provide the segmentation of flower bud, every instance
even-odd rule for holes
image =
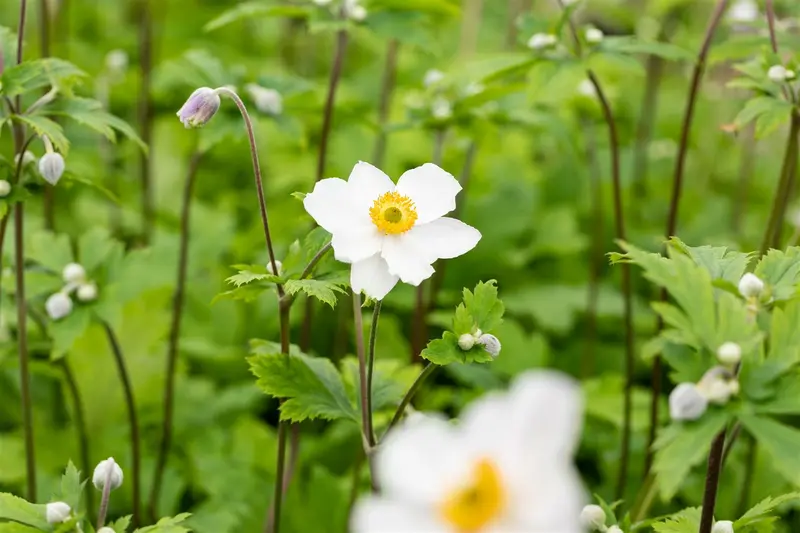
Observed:
[[[587,42],[593,44],[597,44],[601,42],[604,38],[604,32],[597,28],[588,28],[585,33],[585,37]]]
[[[597,94],[594,84],[588,79],[583,79],[578,86],[578,93],[585,97],[594,98],[598,95]]]
[[[734,22],[742,23],[745,22],[754,22],[759,16],[759,11],[757,2],[754,0],[737,0],[731,7],[728,12],[728,19]]]
[[[670,393],[669,400],[670,417],[675,421],[694,420],[700,418],[707,408],[708,402],[705,396],[701,394],[696,385],[692,383],[681,383]]]
[[[769,68],[767,75],[770,80],[777,83],[781,83],[795,78],[796,76],[795,72],[791,70],[787,69],[781,65],[774,65]]]
[[[720,405],[723,405],[728,402],[730,398],[734,393],[730,385],[731,382],[736,382],[736,378],[727,368],[720,366],[716,366],[707,371],[696,386],[698,390],[709,402]]]
[[[87,282],[79,285],[76,294],[79,301],[84,302],[88,302],[93,301],[98,297],[98,292],[97,285],[93,282]]]
[[[280,276],[282,272],[282,262],[276,259],[275,261],[275,265],[277,269],[277,273],[273,271],[272,265],[271,261],[267,263],[266,268],[267,272],[273,275]]]
[[[474,336],[470,334],[464,334],[459,337],[458,344],[461,349],[465,351],[469,351],[475,344],[476,340]]]
[[[62,292],[57,292],[48,297],[45,303],[45,309],[49,317],[53,320],[58,320],[67,316],[70,314],[73,308],[73,304],[71,298],[66,294]]]
[[[734,533],[733,522],[728,520],[719,521],[715,522],[712,528],[711,533]]]
[[[501,344],[499,340],[494,335],[488,334],[482,334],[477,338],[476,343],[481,344],[488,353],[494,358],[498,356],[501,350]]]
[[[623,531],[620,527],[616,525],[611,525],[606,531],[606,533],[624,533]]]
[[[275,116],[280,115],[283,111],[283,100],[281,95],[277,90],[260,86],[256,84],[250,83],[245,86],[245,89],[253,100],[255,104],[256,109],[261,112],[266,114]]]
[[[737,343],[731,342],[726,342],[717,348],[717,359],[726,366],[734,366],[741,361],[742,352],[741,348]]]
[[[433,102],[431,106],[431,112],[434,118],[441,120],[449,119],[452,115],[452,107],[450,103],[446,98],[442,97],[437,97]]]
[[[221,99],[215,90],[207,87],[201,87],[193,92],[185,103],[180,109],[177,114],[181,122],[187,129],[201,127],[211,120],[221,106]]]
[[[344,0],[343,9],[342,7],[345,17],[360,22],[366,19],[368,13],[366,9],[361,5],[359,0]]]
[[[27,150],[22,154],[22,165],[23,167],[27,166],[36,162],[36,158],[34,154]],[[15,165],[19,165],[20,158],[20,154],[15,154],[14,161]]]
[[[587,505],[582,510],[580,514],[580,520],[583,525],[593,530],[601,530],[605,527],[606,517],[605,511],[598,505]]]
[[[535,50],[539,50],[551,47],[555,45],[558,41],[556,36],[552,34],[540,33],[535,34],[529,39],[527,44],[528,48]]]
[[[764,282],[752,273],[746,273],[741,278],[738,285],[738,289],[741,295],[747,298],[752,297],[759,297],[764,289]]]
[[[0,198],[4,198],[8,196],[10,194],[12,187],[10,183],[6,180],[0,180]]]
[[[94,470],[92,480],[93,484],[97,490],[103,490],[107,478],[110,478],[110,489],[113,490],[117,489],[123,483],[123,471],[112,457],[100,462]]]
[[[56,524],[64,522],[70,518],[71,508],[67,503],[58,501],[46,504],[46,519],[49,524]]]
[[[333,1],[331,0],[313,0],[314,4],[318,5],[319,6],[324,6],[328,5]]]
[[[430,87],[439,83],[445,78],[445,74],[439,70],[435,69],[429,69],[425,74],[423,79],[423,83],[425,87]]]
[[[62,272],[62,276],[64,281],[68,283],[76,283],[84,281],[86,277],[86,273],[84,268],[80,264],[76,263],[68,263],[64,268]]]
[[[112,528],[105,526],[96,531],[96,533],[116,533]]]
[[[116,49],[108,52],[105,58],[105,67],[110,73],[117,74],[122,74],[127,70],[129,62],[129,56],[124,50]]]
[[[65,162],[61,154],[54,152],[48,152],[40,158],[38,168],[41,175],[46,181],[52,185],[56,185],[65,170]]]

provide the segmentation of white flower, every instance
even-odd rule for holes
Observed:
[[[746,273],[741,278],[738,285],[738,289],[741,295],[747,298],[754,297],[759,297],[763,291],[765,286],[763,281],[755,275],[751,273]]]
[[[68,283],[76,283],[84,281],[86,277],[86,273],[84,268],[80,264],[76,263],[69,263],[63,268],[62,275],[63,280]]]
[[[0,180],[0,198],[4,198],[8,196],[10,194],[12,187],[10,183],[6,180]]]
[[[437,84],[445,78],[445,74],[441,71],[436,69],[429,69],[425,74],[423,79],[423,83],[425,87],[429,87]]]
[[[557,38],[554,34],[539,33],[535,33],[528,41],[527,46],[532,49],[537,50],[547,48],[553,46],[557,43]]]
[[[65,522],[70,518],[71,508],[67,503],[58,501],[46,504],[46,519],[49,524],[55,524]]]
[[[481,84],[477,82],[470,82],[464,89],[464,94],[467,96],[472,96],[480,93],[484,91],[485,87]]]
[[[432,102],[431,109],[432,116],[437,119],[444,120],[452,117],[452,108],[451,104],[447,98],[443,97],[438,97]]]
[[[112,528],[105,526],[96,531],[96,533],[115,533],[115,532]]]
[[[598,505],[586,505],[580,513],[580,521],[584,526],[593,530],[601,530],[605,527],[606,517],[605,511]]]
[[[586,41],[592,44],[597,44],[601,42],[604,38],[604,32],[597,28],[591,27],[593,28],[588,28],[585,32]]]
[[[670,416],[674,421],[693,420],[700,418],[707,408],[708,401],[704,395],[700,393],[697,386],[692,383],[681,383],[674,388],[669,397]]]
[[[257,109],[263,113],[275,116],[280,115],[283,111],[283,100],[282,96],[277,90],[263,87],[256,84],[250,83],[245,86],[245,89],[253,100]]]
[[[795,78],[796,76],[795,72],[791,70],[787,69],[781,65],[772,65],[768,70],[767,76],[770,80],[774,82],[781,83]]]
[[[359,0],[344,0],[343,7],[342,7],[345,17],[349,18],[356,21],[360,22],[366,19],[368,13],[366,9],[361,5]]]
[[[376,453],[375,472],[382,490],[380,496],[370,495],[356,504],[351,520],[352,533],[407,533],[412,532],[469,533],[581,533],[580,513],[585,500],[581,482],[573,465],[573,455],[581,429],[582,411],[579,389],[572,380],[554,372],[528,372],[517,378],[508,393],[488,396],[476,401],[462,413],[459,426],[434,418],[422,418],[393,430]]]
[[[620,527],[616,525],[611,525],[606,531],[606,533],[624,533],[623,531]]]
[[[578,86],[578,93],[584,96],[592,98],[596,97],[597,93],[594,84],[588,79],[583,79]]]
[[[333,235],[332,242],[335,259],[352,264],[351,285],[355,292],[364,291],[370,298],[383,299],[399,280],[417,286],[434,273],[432,263],[437,260],[458,257],[475,247],[481,237],[480,232],[458,220],[443,216],[455,209],[455,198],[462,187],[453,176],[436,165],[428,163],[405,172],[395,185],[387,175],[377,168],[365,162],[359,162],[353,169],[347,181],[337,178],[322,179],[304,199],[305,208],[318,224]]]
[[[754,22],[759,16],[759,11],[757,2],[754,0],[738,0],[733,4],[728,12],[728,19],[734,22]]]
[[[738,393],[739,387],[738,382],[732,372],[723,366],[716,366],[706,372],[696,387],[698,391],[706,398],[708,402],[720,405],[726,404],[732,395]]]
[[[103,490],[107,478],[110,480],[110,489],[113,490],[117,489],[123,483],[123,472],[120,466],[116,462],[112,457],[100,462],[94,470],[92,480],[93,484],[97,490]]]
[[[734,533],[733,522],[728,520],[719,521],[715,522],[712,528],[711,533]]]
[[[88,283],[83,283],[79,285],[76,294],[79,301],[84,302],[94,301],[98,295],[98,291],[97,286],[93,281]]]
[[[46,181],[52,185],[55,185],[61,177],[65,169],[65,162],[61,154],[54,152],[48,152],[39,159],[39,171],[41,175]]]
[[[494,359],[498,356],[501,350],[501,344],[499,340],[494,335],[488,334],[482,334],[477,338],[476,342],[483,346],[484,350],[490,354]]]
[[[26,150],[22,155],[22,165],[23,167],[27,166],[36,162],[36,156],[30,151]],[[20,154],[15,154],[14,161],[15,165],[19,165]]]
[[[477,338],[471,334],[467,333],[460,336],[458,342],[459,346],[462,350],[467,351],[471,350],[475,343]]]
[[[732,342],[726,342],[717,348],[717,359],[722,363],[729,366],[733,366],[739,363],[741,360],[742,351],[740,346],[736,343]]]
[[[105,58],[105,65],[108,71],[115,74],[120,74],[127,70],[129,62],[128,54],[124,50],[118,49],[109,51]]]
[[[332,0],[313,0],[313,3],[319,6],[325,6],[330,4]]]
[[[73,308],[73,304],[71,298],[66,294],[62,292],[57,292],[48,297],[45,303],[45,309],[49,317],[53,320],[58,320],[67,316],[70,314]]]
[[[282,272],[282,262],[276,259],[275,261],[275,265],[277,269],[277,273],[273,271],[273,269],[271,261],[266,264],[266,268],[267,272],[273,275],[280,276]]]

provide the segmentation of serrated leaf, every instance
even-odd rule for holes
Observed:
[[[800,430],[785,425],[769,418],[748,414],[742,414],[738,417],[745,428],[772,458],[776,469],[785,479],[796,486],[800,485],[800,456],[797,452],[800,447]]]
[[[479,282],[474,289],[474,293],[464,288],[463,298],[467,310],[474,320],[476,327],[485,333],[491,331],[501,323],[505,307],[498,297],[498,292],[495,279],[487,282]]]
[[[699,530],[701,514],[701,507],[695,507],[683,510],[670,516],[664,520],[652,524],[653,530],[657,533],[695,533]]]
[[[65,356],[72,348],[75,342],[85,333],[89,326],[91,321],[91,312],[89,308],[76,305],[72,312],[64,318],[49,322],[47,328],[48,334],[52,340],[51,352],[50,354],[51,360],[56,360]]]
[[[800,247],[792,247],[785,251],[773,249],[767,252],[756,266],[754,274],[770,286],[772,296],[775,301],[786,300],[794,296],[797,290],[797,285],[800,280]]]
[[[602,40],[601,49],[623,54],[640,54],[653,55],[671,61],[690,61],[694,59],[695,53],[674,44],[656,41],[642,41],[634,37],[622,36],[624,37],[616,37],[610,36]]]
[[[68,504],[74,511],[78,511],[84,484],[81,482],[80,473],[70,460],[61,479],[59,494],[54,499],[58,501],[62,501]]]
[[[99,101],[91,99],[74,97],[70,98],[59,99],[39,112],[36,116],[44,114],[64,116],[98,132],[112,142],[116,142],[116,132],[120,133],[137,144],[144,152],[148,148],[132,127],[125,121],[107,112]]]
[[[70,93],[73,86],[86,76],[84,72],[70,62],[55,58],[45,58],[41,59],[30,60],[6,69],[0,77],[0,92],[8,97],[12,97],[50,86],[58,87],[63,92]]]
[[[788,117],[792,109],[792,104],[776,97],[763,96],[759,96],[748,101],[745,106],[739,113],[734,120],[734,124],[740,129],[765,114],[780,114],[785,113]]]
[[[755,505],[737,520],[734,523],[734,531],[739,531],[743,528],[759,522],[769,517],[767,516],[776,510],[778,506],[791,501],[800,499],[800,492],[792,492],[781,496],[773,497],[769,496]]]
[[[45,505],[36,505],[16,496],[6,493],[0,493],[0,520],[10,520],[38,528],[44,531],[49,530],[49,525],[45,516]]]
[[[90,229],[81,235],[78,241],[78,250],[79,262],[83,266],[87,273],[90,273],[102,264],[115,246],[115,242],[111,237],[107,229],[100,227],[95,227]]]
[[[428,343],[427,347],[422,350],[421,357],[436,364],[441,366],[456,362],[464,362],[465,358],[464,353],[458,345],[458,337],[451,332],[444,332],[442,339],[436,339]]]
[[[298,277],[305,270],[309,263],[325,245],[331,242],[331,234],[320,227],[317,227],[312,230],[303,238],[302,243],[296,240],[290,247],[290,249],[283,261],[283,275],[289,278]],[[319,270],[319,264],[316,269]]]
[[[284,286],[287,293],[291,295],[295,295],[299,292],[304,292],[307,296],[316,298],[324,303],[328,304],[331,308],[335,307],[337,300],[336,293],[346,293],[342,287],[342,283],[317,279],[304,279],[302,280],[288,280]]]
[[[771,383],[767,394],[764,403],[758,403],[754,404],[754,411],[761,414],[788,415],[800,414],[800,376],[795,371],[790,374],[782,377],[773,383]],[[752,391],[747,391],[748,399],[757,399],[752,397]]]
[[[724,246],[689,246],[675,236],[669,240],[670,245],[682,251],[688,255],[700,266],[708,271],[712,280],[725,280],[737,285],[747,266],[754,256],[754,253],[745,253],[732,250]]]
[[[65,234],[58,234],[47,231],[39,231],[33,235],[29,249],[27,251],[28,257],[49,270],[60,278],[64,267],[69,263],[73,261],[73,256],[70,244],[69,237]]]
[[[217,294],[212,300],[211,303],[213,304],[221,300],[232,300],[237,301],[252,302],[258,299],[264,292],[272,289],[272,287],[253,283],[251,284],[247,284],[237,288]]]
[[[128,515],[120,518],[115,521],[108,526],[116,533],[126,533],[131,523],[132,515]]]
[[[248,358],[251,370],[258,379],[257,385],[268,394],[285,400],[281,406],[281,418],[298,422],[303,420],[320,418],[330,420],[343,418],[358,421],[357,412],[348,398],[342,378],[339,372],[330,360],[322,358],[312,357],[303,354],[291,355],[272,353],[252,356]]]
[[[281,6],[259,1],[243,2],[234,7],[226,11],[205,25],[204,30],[208,32],[213,31],[238,21],[246,19],[251,20],[255,18],[277,17],[300,18],[306,18],[310,12],[310,8],[306,6]]]
[[[13,115],[12,119],[28,126],[33,129],[37,136],[41,136],[46,135],[50,140],[57,151],[66,156],[69,151],[69,141],[64,134],[61,125],[46,117],[41,115]]]
[[[237,287],[251,283],[255,281],[266,281],[272,283],[280,283],[281,278],[268,272],[265,266],[259,265],[237,265],[234,267],[240,269],[238,273],[230,277],[226,278],[226,282]]]
[[[160,519],[155,525],[149,526],[135,530],[135,533],[190,533],[190,529],[184,526],[179,525],[192,515],[189,513],[182,513],[172,518],[168,517]]]

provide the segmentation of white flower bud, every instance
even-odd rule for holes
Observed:
[[[774,65],[769,68],[767,75],[770,80],[777,83],[781,83],[795,78],[796,76],[795,72],[791,70],[787,69],[781,65]]]
[[[537,33],[532,36],[528,41],[527,46],[531,49],[535,50],[539,50],[550,47],[555,45],[558,41],[556,36],[552,34],[541,33]]]
[[[594,84],[588,79],[583,79],[578,86],[578,93],[582,95],[587,97],[592,98],[596,97],[597,93]]]
[[[112,528],[105,526],[96,531],[96,533],[116,533]]]
[[[313,0],[313,3],[319,6],[324,6],[328,5],[333,1],[331,0]]]
[[[109,51],[105,58],[105,66],[108,71],[115,74],[120,74],[127,70],[129,62],[129,56],[124,50],[118,49]]]
[[[68,263],[64,268],[62,272],[62,277],[65,282],[70,283],[76,283],[84,281],[86,277],[86,273],[84,268],[80,264],[76,263]]]
[[[343,9],[342,7],[345,17],[360,22],[366,19],[368,13],[366,9],[361,5],[359,0],[344,0]]]
[[[275,261],[275,265],[277,269],[277,273],[273,271],[272,265],[271,261],[267,263],[266,268],[267,272],[273,275],[280,276],[282,272],[282,262],[276,259]]]
[[[245,89],[253,100],[256,108],[259,111],[266,114],[275,116],[280,115],[283,111],[283,101],[282,96],[277,90],[260,86],[256,84],[250,83],[245,86]]]
[[[681,383],[674,388],[669,397],[670,416],[674,421],[693,420],[700,418],[707,408],[708,400],[700,392],[694,383]]]
[[[56,524],[64,522],[70,518],[71,508],[67,503],[58,501],[46,504],[46,519],[49,524]]]
[[[193,92],[177,113],[181,122],[187,129],[201,127],[211,120],[218,110],[221,104],[221,100],[216,90],[206,87],[201,87]]]
[[[501,344],[499,340],[494,335],[488,334],[482,334],[477,338],[476,343],[481,344],[484,348],[484,350],[490,354],[494,359],[498,356],[501,350]]]
[[[735,376],[726,368],[721,366],[716,366],[707,371],[697,385],[697,389],[709,402],[720,405],[727,403],[733,394],[730,384],[732,382],[736,382]]]
[[[734,22],[754,22],[759,16],[759,11],[757,2],[754,0],[737,0],[731,7],[728,13],[728,19]]]
[[[441,71],[436,69],[429,69],[425,74],[423,79],[423,83],[425,87],[430,87],[439,83],[445,78],[445,74]]]
[[[593,44],[597,44],[601,42],[604,38],[604,32],[597,28],[588,28],[585,33],[585,37],[587,42]]]
[[[719,521],[715,522],[712,528],[711,533],[734,533],[733,522],[728,520]]]
[[[27,166],[36,162],[36,158],[34,154],[27,150],[22,154],[22,165],[23,167]],[[20,154],[15,154],[14,161],[15,165],[19,165]]]
[[[123,471],[112,457],[100,462],[94,470],[92,480],[93,484],[97,490],[103,490],[110,471],[110,486],[111,490],[117,489],[123,483]]]
[[[742,352],[741,348],[737,343],[731,342],[726,342],[717,348],[717,359],[725,365],[734,366],[741,361]]]
[[[71,298],[66,294],[62,292],[57,292],[50,296],[45,303],[45,309],[49,317],[53,320],[58,320],[67,316],[70,314],[73,308],[73,304]]]
[[[449,119],[452,115],[452,107],[450,103],[447,99],[443,97],[439,97],[434,100],[431,106],[431,112],[434,118],[442,120]]]
[[[753,274],[751,273],[746,273],[741,278],[738,285],[738,289],[741,295],[747,298],[752,297],[759,297],[763,291],[765,286],[763,281]]]
[[[476,339],[480,337],[483,333],[482,330],[476,328],[475,332],[473,334]]]
[[[616,525],[611,525],[606,531],[606,533],[624,533],[623,531],[620,527]]]
[[[459,337],[458,344],[461,349],[465,351],[469,351],[475,344],[476,340],[474,336],[470,334],[464,334]]]
[[[598,505],[587,505],[582,510],[580,514],[580,520],[583,525],[593,530],[601,530],[605,527],[606,517],[605,511]]]
[[[65,170],[65,162],[61,154],[54,152],[48,152],[40,158],[38,166],[40,175],[51,185],[56,185]]]
[[[484,91],[485,87],[481,84],[476,82],[470,82],[465,88],[463,93],[467,96],[472,96],[480,93]]]
[[[10,194],[12,187],[10,183],[6,180],[0,180],[0,198],[2,198],[6,197]]]
[[[98,291],[97,286],[93,281],[88,283],[84,283],[79,285],[76,294],[79,301],[83,302],[87,302],[94,301],[98,295]]]

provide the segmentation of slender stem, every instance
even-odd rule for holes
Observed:
[[[478,36],[482,19],[483,5],[484,0],[463,0],[464,5],[462,11],[463,12],[460,39],[459,54],[463,59],[472,56],[477,49],[478,40]]]
[[[649,156],[648,149],[652,135],[653,126],[655,119],[659,93],[659,88],[663,74],[664,60],[656,55],[650,55],[647,60],[645,85],[639,121],[637,125],[633,167],[633,191],[636,198],[643,198],[647,196],[648,184],[647,176]]]
[[[64,375],[64,380],[72,402],[78,439],[81,461],[81,469],[84,475],[91,471],[89,434],[84,415],[84,406],[78,385],[67,359],[63,358],[60,365]],[[94,492],[91,488],[85,492],[86,498],[86,511],[89,517],[90,522],[94,513]]]
[[[192,194],[193,189],[202,156],[202,152],[196,151],[190,158],[182,201],[180,225],[180,234],[179,255],[176,287],[173,297],[172,318],[169,335],[165,383],[162,432],[161,442],[157,459],[149,501],[148,512],[151,520],[155,521],[157,517],[157,509],[162,480],[168,459],[172,440],[174,405],[174,395],[176,364],[178,356],[181,324],[188,263],[188,248],[190,236],[190,218]]]
[[[769,249],[770,245],[774,245],[779,236],[778,230],[782,225],[793,177],[798,155],[798,137],[800,133],[800,115],[793,112],[779,181],[769,219],[762,241],[760,251],[762,255]]]
[[[363,320],[361,308],[361,300],[360,293],[353,292],[354,331],[355,335],[356,352],[358,360],[359,366],[360,397],[362,421],[362,432],[365,450],[369,457],[373,443],[370,410],[370,394],[368,389],[367,366],[363,335]]]
[[[771,47],[774,54],[779,55],[779,50],[776,32],[774,0],[766,0],[765,7],[768,25],[768,32],[769,34]],[[794,101],[794,93],[790,86],[785,83],[783,83],[781,88],[785,98],[790,101]]]
[[[439,367],[433,363],[429,362],[423,369],[415,381],[411,386],[401,401],[383,437],[390,432],[392,428],[398,424],[411,401],[427,378]]]
[[[373,155],[373,164],[379,168],[382,166],[385,157],[387,137],[386,126],[388,122],[391,105],[392,96],[395,85],[397,65],[397,59],[399,43],[395,38],[388,42],[387,48],[382,81],[381,88],[378,119],[378,128],[379,128]]]
[[[336,93],[343,68],[343,64],[348,42],[348,35],[346,30],[338,30],[336,38],[336,45],[332,68],[330,74],[326,100],[324,109],[316,173],[316,181],[323,179],[325,172],[330,133],[332,122]]]
[[[122,350],[117,338],[109,324],[104,321],[103,325],[115,360],[125,399],[130,427],[132,458],[133,463],[132,474],[132,497],[133,503],[132,516],[132,522],[134,529],[140,522],[140,481],[141,463],[140,434],[132,383],[125,362]]]
[[[595,133],[593,124],[588,122],[583,126],[586,134],[586,159],[589,172],[590,200],[592,207],[592,257],[589,261],[589,278],[587,298],[587,317],[585,343],[585,348],[581,362],[581,377],[587,377],[593,374],[595,366],[595,356],[597,329],[597,309],[599,290],[599,282],[603,263],[605,259],[604,252],[604,215],[600,169],[598,164]]]
[[[40,48],[41,57],[45,58],[50,56],[49,0],[39,0],[39,26]],[[45,228],[52,231],[54,229],[55,187],[45,187],[43,191],[43,204],[44,222]],[[33,106],[28,111],[29,114]]]
[[[22,63],[26,16],[27,10],[27,0],[20,0],[20,9],[18,31],[16,62],[17,66]],[[19,94],[15,100],[15,109],[18,113],[21,109],[21,97]]]
[[[752,438],[746,438],[747,449],[745,461],[744,478],[740,488],[740,493],[737,508],[737,513],[740,517],[747,511],[751,487],[753,480],[757,455],[757,442]]]
[[[255,181],[263,228],[269,260],[272,267],[272,272],[278,272],[269,226],[266,203],[264,194],[262,177],[254,131],[251,119],[244,104],[237,93],[225,87],[217,88],[217,92],[228,95],[234,101],[242,116],[247,130],[254,173]],[[277,283],[277,289],[279,297],[283,297],[284,293],[283,286]]]
[[[332,244],[333,243],[329,242],[318,251],[315,255],[309,262],[301,274],[300,279],[304,279],[308,277],[312,272],[314,268],[317,264],[324,256],[328,252],[332,249]]]
[[[714,510],[716,502],[718,485],[721,468],[721,461],[725,440],[725,431],[723,428],[714,439],[709,452],[708,461],[703,499],[699,533],[710,533],[713,523]]]
[[[638,522],[644,519],[653,501],[657,491],[657,485],[655,482],[655,476],[653,473],[649,473],[646,478],[635,503],[631,510],[630,514],[634,523]]]
[[[153,134],[153,109],[151,100],[153,60],[153,26],[150,0],[136,0],[138,9],[138,36],[140,71],[141,76],[138,107],[138,117],[141,139],[148,146],[150,151],[141,153],[140,164],[141,207],[142,215],[142,231],[145,244],[149,243],[152,237],[155,213],[152,182],[152,170],[151,161],[153,146],[152,140]]]
[[[370,333],[368,350],[367,355],[366,397],[365,403],[368,414],[370,431],[368,437],[370,448],[376,444],[376,440],[373,426],[372,399],[372,388],[375,358],[375,353],[378,325],[379,317],[382,304],[381,300],[377,300],[374,307]]]
[[[750,124],[741,134],[741,155],[738,179],[738,191],[732,219],[732,230],[738,235],[740,235],[747,205],[750,194],[750,183],[754,168],[755,160],[754,154],[755,152],[754,125]]]
[[[107,472],[102,491],[100,507],[98,512],[97,525],[96,529],[98,530],[104,526],[110,498],[111,488],[111,480],[114,470],[113,465],[109,465],[107,468]]]

